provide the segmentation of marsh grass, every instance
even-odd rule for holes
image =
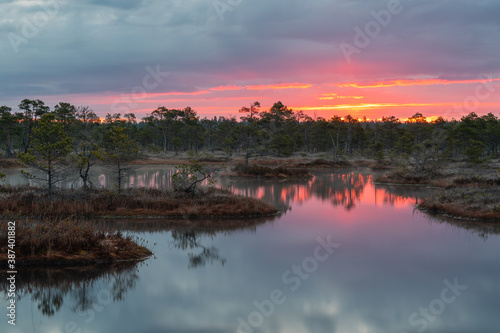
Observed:
[[[434,214],[442,213],[457,217],[464,217],[470,219],[479,219],[496,220],[500,221],[500,186],[482,187],[470,186],[462,188],[453,188],[447,189],[442,192],[424,200],[420,203],[419,207],[427,210]]]
[[[0,158],[0,168],[5,169],[10,169],[19,168],[21,165],[14,159],[4,158]]]
[[[141,244],[137,244],[130,236],[125,236],[119,232],[106,232],[97,228],[92,224],[71,219],[42,219],[37,221],[26,219],[16,221],[15,240],[16,265],[32,264],[66,264],[70,263],[81,264],[104,262],[112,262],[118,260],[127,260],[144,258],[151,255],[151,251]],[[0,232],[0,262],[7,261],[8,245],[8,230],[7,223],[3,223]]]
[[[274,168],[266,166],[258,165],[251,165],[237,164],[233,170],[233,175],[245,177],[253,177],[276,178],[309,178],[313,176],[307,171],[309,170],[302,168],[291,168],[283,166],[279,166]]]
[[[376,182],[390,184],[417,184],[434,186],[443,188],[443,191],[423,200],[418,207],[435,214],[445,214],[456,218],[460,218],[484,220],[500,220],[500,173],[492,168],[476,167],[477,168],[455,169],[449,168],[441,171],[434,169],[415,170],[408,168],[399,168],[391,172],[376,179]]]
[[[135,188],[125,190],[119,195],[115,192],[102,189],[78,190],[61,190],[49,197],[43,190],[29,187],[2,187],[0,191],[0,214],[5,216],[48,217],[67,217],[74,216],[90,218],[95,217],[128,217],[150,216],[178,218],[231,217],[252,217],[272,215],[277,213],[277,209],[272,205],[259,200],[234,194],[227,190],[210,187],[201,189],[195,196],[188,196],[169,191],[155,189]]]
[[[449,177],[443,174],[438,171],[431,169],[427,169],[415,170],[408,168],[399,168],[392,171],[387,174],[381,176],[376,179],[376,182],[382,183],[403,184],[423,184],[436,185],[432,182],[439,181],[443,185],[448,186],[449,181]]]
[[[316,159],[312,161],[303,162],[297,163],[294,165],[295,167],[308,168],[344,168],[349,167],[352,165],[347,161],[335,161],[337,162],[330,161],[323,159],[319,158],[321,159]]]
[[[481,168],[460,170],[442,170],[430,168],[416,170],[412,168],[404,168],[399,168],[377,178],[376,182],[382,183],[405,184],[415,184],[428,185],[445,188],[467,187],[476,186],[500,186],[500,174],[491,170]]]

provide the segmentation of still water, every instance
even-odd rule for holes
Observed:
[[[19,295],[16,326],[8,325],[6,315],[0,324],[0,332],[194,332],[246,332],[383,333],[392,332],[500,332],[500,235],[489,228],[467,228],[425,215],[413,206],[431,190],[415,187],[390,187],[373,184],[373,173],[357,172],[316,172],[313,179],[281,182],[240,179],[221,179],[217,183],[236,192],[275,203],[286,213],[275,219],[254,221],[251,227],[210,232],[189,229],[173,231],[165,230],[160,221],[107,223],[146,240],[156,256],[138,264],[126,264],[103,268],[79,269],[24,270],[19,273],[17,285]],[[167,187],[171,170],[142,168],[128,179],[133,186]],[[109,177],[102,175],[94,180],[102,185],[109,185]],[[5,295],[2,299],[2,307],[7,314]],[[10,182],[22,181],[11,176]]]

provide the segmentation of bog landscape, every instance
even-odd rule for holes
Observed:
[[[0,332],[81,332],[327,333],[496,332],[500,324],[498,313],[500,258],[500,124],[498,16],[500,5],[494,1],[347,1],[206,1],[70,2],[59,0],[13,1],[0,5],[4,18],[0,17],[1,40],[0,83],[0,267],[2,279]]]

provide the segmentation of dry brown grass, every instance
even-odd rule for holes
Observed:
[[[11,169],[20,168],[21,166],[18,162],[17,164],[17,160],[14,159],[0,158],[0,168],[5,169]]]
[[[346,161],[331,162],[326,159],[322,158],[317,154],[312,155],[287,157],[272,157],[268,156],[260,157],[254,157],[249,160],[249,165],[254,165],[274,167],[282,166],[289,168],[305,168],[314,169],[337,168],[360,167],[367,167],[373,169],[391,169],[395,167],[389,162],[379,162],[372,159],[350,159]],[[136,165],[168,165],[172,166],[186,163],[193,158],[184,153],[174,155],[173,153],[163,157],[154,156],[133,161],[131,164]],[[203,154],[195,158],[199,161],[211,165],[218,165],[222,164],[229,165],[245,164],[245,158],[241,156],[236,156],[230,157],[218,155]]]
[[[400,184],[425,184],[430,185],[434,182],[440,182],[447,185],[448,177],[434,170],[430,169],[420,170],[416,170],[404,168],[399,168],[389,173],[382,175],[375,180],[379,183]]]
[[[114,192],[102,189],[82,190],[63,190],[50,197],[43,191],[28,187],[15,188],[5,187],[0,190],[0,214],[7,216],[19,216],[37,217],[42,216],[61,217],[74,216],[91,218],[100,216],[111,217],[151,217],[149,216],[177,218],[234,217],[255,217],[276,214],[277,210],[274,206],[259,200],[242,196],[236,195],[227,190],[212,188],[204,189],[194,197],[186,196],[181,196],[173,192],[141,188],[124,190],[120,196]]]
[[[412,168],[399,168],[389,173],[376,178],[376,182],[381,183],[404,184],[412,184],[431,185],[436,187],[449,188],[482,186],[500,186],[500,173],[493,169],[482,168],[458,169],[454,170],[448,169],[441,171],[431,168],[416,170]]]
[[[418,206],[435,214],[447,214],[456,217],[462,217],[472,219],[484,219],[500,221],[500,187],[496,186],[486,187],[475,187],[471,187],[447,189],[442,192],[427,199],[426,199]]]
[[[237,164],[233,170],[232,175],[236,176],[245,177],[252,177],[275,178],[311,178],[312,176],[307,169],[301,168],[291,168],[280,166],[273,168],[267,166],[255,165],[250,165],[246,166],[243,164]]]
[[[293,165],[294,167],[311,168],[344,168],[352,166],[349,162],[345,161],[340,161],[334,162],[323,159],[316,159],[312,161],[300,162]]]
[[[15,228],[15,244],[16,266],[29,265],[77,265],[104,262],[113,262],[119,260],[130,260],[144,258],[152,254],[147,248],[134,242],[130,236],[125,237],[119,232],[105,232],[88,223],[69,219],[58,220],[52,219],[45,219],[38,221],[28,220],[17,220]],[[3,223],[0,232],[0,262],[6,263],[8,251],[8,223]]]
[[[162,158],[154,157],[142,159],[138,159],[130,162],[131,165],[150,166],[173,166],[186,163],[194,159],[190,157],[178,157],[168,157]],[[208,156],[206,157],[202,157],[196,158],[196,161],[202,162],[211,165],[215,165],[224,164],[229,161],[226,157],[220,157],[216,156],[212,157]]]
[[[485,166],[473,168],[455,168],[449,166],[441,171],[429,168],[424,170],[405,169],[400,168],[386,175],[379,177],[376,181],[380,183],[393,184],[416,184],[429,185],[445,189],[440,193],[424,200],[418,207],[422,209],[437,214],[445,214],[457,218],[495,220],[500,220],[500,173],[494,168]]]

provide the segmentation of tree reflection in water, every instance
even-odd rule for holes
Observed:
[[[284,211],[288,210],[291,203],[302,203],[307,201],[313,197],[319,198],[323,201],[329,201],[334,206],[342,205],[348,210],[354,208],[359,201],[366,185],[373,181],[373,175],[364,174],[357,172],[342,172],[328,173],[323,171],[321,172],[315,172],[313,178],[309,180],[300,179],[283,181],[233,178],[226,178],[222,179],[221,183],[223,187],[228,187],[233,191],[240,194],[254,197],[272,202]]]
[[[183,250],[192,250],[197,249],[202,251],[197,253],[188,252],[189,262],[189,268],[193,268],[202,267],[208,264],[212,264],[215,262],[220,262],[223,267],[227,259],[221,257],[217,248],[213,246],[207,247],[200,243],[200,236],[191,230],[191,231],[172,231],[173,245],[177,248]]]
[[[219,254],[219,249],[214,246],[208,246],[202,242],[202,238],[212,238],[219,235],[229,235],[235,232],[244,231],[255,233],[259,227],[276,220],[277,216],[266,217],[243,219],[197,219],[193,220],[185,219],[154,219],[146,220],[122,219],[95,221],[98,225],[106,230],[132,231],[138,233],[142,232],[155,233],[170,233],[172,238],[171,243],[173,247],[188,252],[189,263],[188,267],[193,269],[216,263],[220,263],[223,267],[227,260]]]
[[[428,187],[422,186],[389,185],[383,184],[376,184],[375,187],[376,194],[381,198],[384,203],[388,203],[392,205],[403,204],[417,204],[425,198],[434,193],[435,193],[436,189],[432,189]]]
[[[16,285],[19,300],[31,294],[31,299],[43,315],[50,317],[59,311],[65,302],[70,302],[69,307],[76,313],[84,313],[97,304],[105,302],[119,301],[123,299],[127,291],[135,287],[138,276],[138,262],[128,262],[112,265],[61,269],[53,268],[36,268],[32,269],[26,268],[20,269],[17,274]]]
[[[239,194],[250,196],[272,202],[283,210],[287,210],[291,203],[301,204],[313,198],[317,198],[324,202],[329,202],[334,207],[341,206],[349,211],[355,208],[361,201],[397,205],[416,204],[434,190],[428,188],[412,186],[396,186],[373,184],[376,177],[373,173],[365,173],[357,171],[339,171],[335,172],[315,171],[312,179],[308,180],[299,179],[282,181],[235,178],[224,178],[220,181],[223,187],[227,187]]]

